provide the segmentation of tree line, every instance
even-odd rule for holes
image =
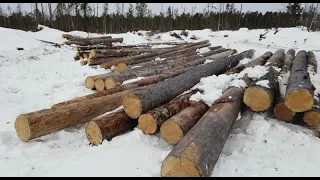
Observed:
[[[214,30],[236,30],[243,26],[249,29],[263,29],[283,27],[304,26],[309,27],[313,30],[320,30],[320,17],[316,12],[318,5],[312,4],[311,6],[303,8],[300,3],[289,3],[286,8],[286,12],[269,12],[264,13],[258,12],[242,12],[242,8],[236,9],[233,3],[223,3],[223,8],[217,11],[214,7],[215,3],[209,3],[202,13],[194,13],[196,7],[192,8],[192,12],[186,12],[184,8],[180,13],[178,9],[170,7],[163,13],[158,14],[153,14],[151,9],[148,8],[146,3],[135,3],[135,8],[131,2],[127,10],[123,9],[123,3],[116,3],[116,12],[109,13],[109,3],[98,3],[94,8],[87,3],[58,3],[55,9],[52,8],[51,3],[46,4],[49,10],[49,14],[44,13],[43,6],[44,3],[33,3],[34,9],[29,13],[22,13],[21,8],[21,3],[18,3],[16,8],[13,12],[8,5],[7,10],[8,13],[3,13],[3,7],[0,7],[0,26],[2,27],[26,30],[36,30],[37,25],[41,24],[64,31],[71,31],[75,30],[99,33],[118,33],[139,30],[139,29],[148,30],[160,30],[161,32],[179,29],[183,29],[196,30],[208,28]],[[102,15],[98,15],[99,6],[103,7]]]

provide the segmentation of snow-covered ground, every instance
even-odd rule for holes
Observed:
[[[38,32],[26,32],[12,29],[0,28],[0,38],[2,42],[0,46],[0,107],[1,111],[0,130],[0,176],[156,176],[160,176],[161,162],[173,147],[164,142],[159,136],[151,136],[145,135],[138,129],[114,138],[110,141],[104,141],[102,145],[94,147],[90,146],[86,138],[83,126],[68,129],[42,137],[27,143],[21,142],[15,133],[14,124],[15,119],[19,114],[51,107],[52,104],[89,94],[94,92],[84,87],[84,80],[86,76],[108,72],[100,68],[95,69],[87,66],[80,66],[78,62],[72,60],[76,50],[71,47],[56,48],[37,40],[43,40],[60,43],[64,41],[61,36],[62,31],[46,28]],[[317,168],[320,161],[320,155],[317,155],[317,151],[320,147],[320,139],[313,136],[311,131],[302,127],[266,118],[261,114],[256,114],[252,120],[242,121],[237,121],[234,129],[224,147],[223,152],[211,176],[320,176],[320,172]],[[212,32],[208,29],[193,31],[189,31],[188,39],[193,35],[198,36],[200,40],[209,39],[213,46],[221,45],[226,48],[236,49],[240,52],[251,48],[256,50],[255,58],[268,51],[274,52],[280,48],[287,50],[291,48],[309,50],[318,50],[315,54],[320,57],[320,33],[303,31],[299,28],[282,28],[276,35],[273,30],[266,34],[266,39],[259,41],[259,35],[266,30],[249,30],[242,28],[237,31],[228,31]],[[214,86],[215,92],[204,96],[208,104],[220,95],[226,84],[230,82],[230,78],[223,76],[205,78],[197,85],[204,88]],[[113,37],[124,37],[124,44],[147,43],[149,38],[130,33],[124,34],[112,34]],[[161,40],[155,39],[157,35],[150,39],[156,41],[178,41],[168,33],[160,34]],[[72,31],[71,34],[87,37],[86,32]],[[17,51],[15,47],[23,47],[25,51]],[[317,75],[311,78],[319,81]],[[89,36],[98,36],[96,33]]]

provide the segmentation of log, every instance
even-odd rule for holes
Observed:
[[[119,110],[115,112],[110,114],[102,115],[93,119],[87,123],[85,127],[85,131],[87,138],[91,144],[96,145],[102,144],[103,140],[105,140],[105,139],[109,141],[114,137],[125,133],[133,129],[137,126],[137,120],[134,120],[127,116],[125,112],[123,110]]]
[[[307,71],[307,66],[308,64],[307,59],[307,55],[306,51],[302,50],[297,53],[293,62],[292,67],[288,81],[286,94],[284,100],[285,98],[285,104],[291,111],[298,112],[304,112],[310,110],[313,106],[314,102],[313,97],[314,93],[314,89],[315,89],[310,80],[310,77]]]
[[[199,102],[190,103],[192,104],[170,118],[161,125],[160,130],[160,134],[163,139],[168,143],[174,145],[178,143],[187,133],[198,121],[206,112],[208,110],[208,106],[203,102],[201,101],[197,101]]]
[[[145,134],[154,134],[158,131],[160,126],[168,119],[190,105],[189,99],[194,93],[194,91],[180,96],[174,99],[168,103],[151,110],[146,113],[141,115],[138,120],[138,126],[141,131]]]
[[[273,53],[269,51],[265,53],[259,57],[254,60],[249,62],[249,63],[245,65],[245,68],[252,68],[259,65],[264,65],[267,61],[273,54]]]
[[[120,63],[127,63],[125,64],[129,65],[131,64],[127,64],[130,60],[133,64],[142,63],[140,62],[145,62],[150,60],[150,58],[157,57],[157,56],[172,52],[185,49],[190,47],[203,44],[207,44],[209,41],[207,40],[205,41],[203,41],[189,45],[183,46],[185,47],[174,48],[158,52],[148,53],[150,54],[138,55],[125,58],[118,59],[117,61],[109,62],[102,64],[101,63],[101,68],[109,68],[114,65],[118,65]],[[148,59],[146,60],[144,61],[144,59]]]
[[[317,62],[315,54],[311,51],[308,51],[307,58],[308,64],[311,69],[311,70],[313,73],[317,73]]]
[[[119,57],[101,57],[95,58],[97,57],[91,58],[93,57],[89,58],[88,59],[88,65],[99,65],[106,62],[113,61],[119,59]]]
[[[280,94],[277,98],[273,112],[276,118],[283,121],[290,122],[293,120],[296,113],[292,111],[285,105],[284,98],[286,92],[285,91],[287,86],[288,78],[287,74],[291,69],[293,60],[295,56],[295,50],[291,49],[290,48],[287,52],[287,53],[284,60],[284,64],[279,73],[279,78],[278,76],[280,90]]]
[[[83,66],[87,64],[89,62],[86,60],[82,60],[84,61],[80,61],[80,65]]]
[[[273,107],[274,103],[275,103],[275,99],[279,93],[279,86],[278,79],[279,71],[277,71],[277,68],[281,68],[283,66],[284,56],[284,52],[282,49],[278,49],[268,60],[267,63],[268,73],[260,78],[254,83],[251,84],[245,91],[243,98],[243,102],[248,106],[254,111],[259,112],[265,111],[272,107]],[[265,82],[265,85],[261,85],[260,83],[262,83]]]
[[[15,124],[15,128],[18,136],[21,140],[26,142],[35,138],[39,137],[79,124],[87,122],[96,117],[114,109],[118,108],[121,104],[123,97],[129,93],[129,91],[122,91],[122,92],[87,100],[74,103],[67,105],[62,108],[58,108],[46,109],[34,112],[19,115],[16,119]]]
[[[222,46],[210,46],[212,47],[208,47],[211,51],[215,51],[214,50],[222,48]]]
[[[224,92],[222,98],[227,99],[231,96],[231,100],[215,104],[208,110],[188,133],[181,140],[166,157],[162,162],[161,171],[161,177],[207,177],[211,176],[212,172],[230,132],[234,123],[238,116],[241,109],[242,99],[244,88],[231,87]]]
[[[96,93],[80,97],[67,101],[56,104],[51,107],[52,108],[56,108],[73,103],[82,101],[88,99],[93,99],[99,97],[108,95],[127,90],[134,89],[140,87],[149,85],[157,83],[176,76],[188,70],[194,68],[193,67],[189,68],[176,70],[169,70],[157,75],[152,76],[130,83],[119,86]]]
[[[250,49],[252,50],[245,51],[233,56],[216,60],[210,63],[204,64],[199,66],[180,75],[162,82],[160,82],[142,90],[134,90],[124,97],[123,104],[124,109],[128,116],[132,118],[137,118],[143,113],[147,112],[147,111],[165,103],[168,102],[183,92],[189,89],[199,82],[201,78],[208,76],[221,74],[225,72],[229,69],[237,65],[241,59],[247,58],[251,58],[254,54],[254,50]]]
[[[126,56],[139,55],[143,53],[150,53],[155,51],[159,51],[159,49],[154,49],[148,48],[150,49],[144,48],[127,48],[123,49],[115,49],[97,50],[94,49],[92,50],[91,51],[89,55],[89,58],[98,57],[117,57]],[[160,50],[161,52],[161,49]]]
[[[113,38],[111,39],[100,39],[86,40],[80,39],[82,40],[74,40],[76,41],[71,40],[64,42],[64,44],[69,45],[73,44],[78,45],[84,46],[98,44],[103,44],[115,42],[119,42],[121,43],[123,42],[123,38]]]
[[[79,46],[75,49],[77,49],[77,51],[82,51],[96,49],[116,49],[131,48],[137,48],[142,47],[147,48],[151,48],[151,46],[149,45],[130,45],[114,46],[108,46],[97,45],[93,46]]]
[[[119,72],[125,71],[129,70],[128,66],[125,65],[127,64],[122,63],[118,64],[118,65],[114,67],[114,71]]]
[[[75,38],[82,38],[80,36],[76,36],[69,34],[62,34],[62,38],[70,39]]]

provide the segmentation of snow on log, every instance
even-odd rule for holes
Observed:
[[[273,112],[276,118],[283,121],[290,122],[293,120],[296,113],[292,111],[285,105],[284,98],[286,92],[285,91],[287,86],[288,80],[288,74],[291,69],[293,60],[294,60],[295,54],[295,50],[291,49],[290,48],[287,52],[286,56],[285,54],[284,64],[279,73],[278,81],[279,81],[280,94],[277,98]]]
[[[102,144],[103,140],[110,140],[114,137],[125,133],[133,129],[137,126],[137,120],[132,119],[128,116],[126,114],[123,110],[119,110],[115,112],[110,114],[102,115],[95,118],[88,122],[85,127],[85,133],[87,137],[87,138],[91,144],[96,145]]]
[[[162,162],[161,171],[161,177],[207,177],[211,176],[214,167],[219,157],[234,123],[238,116],[241,109],[242,99],[244,91],[244,88],[233,87],[226,90],[223,94],[222,99],[229,99],[229,101],[224,101],[221,103],[214,104],[201,118],[194,126],[181,140],[166,157]]]
[[[133,90],[131,93],[124,97],[123,104],[124,109],[128,116],[132,118],[138,118],[141,114],[146,112],[149,110],[166,103],[185,91],[191,88],[200,81],[201,78],[213,75],[217,75],[221,74],[225,72],[230,68],[234,67],[238,64],[241,59],[247,58],[251,58],[254,54],[254,50],[250,49],[252,50],[245,51],[233,56],[216,60],[210,63],[204,64],[194,68],[180,75],[165,81],[160,82],[142,90]]]
[[[248,106],[254,111],[259,112],[265,111],[269,108],[273,106],[274,102],[277,97],[279,89],[278,78],[279,72],[277,69],[282,67],[283,65],[284,57],[285,55],[283,50],[279,49],[268,59],[267,64],[268,69],[268,73],[260,78],[255,82],[250,85],[245,91],[243,98],[243,102]]]
[[[313,106],[314,102],[313,98],[314,94],[314,87],[310,81],[310,77],[307,70],[308,64],[306,51],[302,50],[296,54],[292,67],[288,81],[286,94],[284,100],[285,98],[285,104],[291,111],[298,112],[304,112],[310,110]]]

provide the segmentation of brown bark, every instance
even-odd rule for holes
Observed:
[[[292,67],[288,81],[287,89],[285,97],[285,105],[291,110],[295,112],[304,112],[309,110],[313,107],[314,99],[313,101],[314,91],[314,87],[310,81],[310,77],[307,70],[308,61],[307,60],[307,55],[306,51],[303,50],[298,52],[294,59]]]
[[[105,115],[102,115],[93,119],[87,123],[85,127],[85,131],[87,138],[91,144],[96,145],[102,144],[103,140],[105,140],[105,139],[109,141],[114,137],[123,134],[137,126],[137,121],[136,119],[134,120],[127,116],[125,112],[122,110],[120,110],[113,113]]]
[[[310,67],[312,72],[313,71],[315,73],[317,73],[317,62],[315,54],[311,51],[308,51],[307,57],[308,64]]]
[[[189,99],[194,93],[195,92],[190,92],[188,93],[180,96],[174,99],[168,103],[151,110],[146,113],[141,115],[138,120],[138,124],[140,130],[141,129],[144,134],[154,134],[158,131],[160,126],[168,119],[190,105]]]
[[[245,65],[245,69],[246,68],[254,67],[259,65],[263,65],[267,62],[270,57],[272,57],[273,53],[269,51],[265,53],[264,54],[257,58]]]
[[[259,112],[269,110],[267,109],[272,108],[275,102],[275,98],[279,95],[279,87],[278,78],[279,72],[275,69],[277,68],[281,68],[283,65],[284,57],[284,53],[282,49],[278,49],[268,60],[267,63],[268,73],[260,78],[254,83],[251,84],[245,91],[243,99],[243,102],[248,106],[254,111]],[[258,84],[263,81],[267,81],[267,87]]]
[[[73,44],[78,45],[84,46],[98,44],[103,44],[115,42],[119,42],[121,43],[123,42],[123,38],[113,38],[111,39],[102,39],[86,40],[74,40],[76,41],[71,40],[64,42],[64,44],[69,45]]]
[[[212,47],[207,47],[212,51],[222,48],[222,46],[210,46]]]
[[[130,45],[114,46],[108,46],[97,45],[93,46],[81,46],[77,47],[78,52],[79,51],[82,51],[96,49],[116,49],[131,48],[137,48],[142,47],[147,48],[151,48],[151,46],[149,45]]]
[[[148,48],[150,49],[142,48],[126,48],[122,49],[114,49],[96,50],[94,49],[90,51],[89,57],[117,57],[126,56],[139,55],[143,53],[150,53],[155,51],[159,51],[159,49],[154,49]],[[161,49],[160,50],[161,52]]]
[[[208,76],[221,74],[225,72],[229,69],[237,65],[241,59],[247,58],[251,58],[254,54],[254,50],[249,50],[240,53],[236,55],[230,57],[224,58],[199,66],[187,71],[180,75],[162,82],[156,84],[142,90],[134,90],[128,95],[124,98],[123,102],[123,106],[125,111],[129,117],[133,118],[137,118],[143,113],[147,112],[147,111],[165,103],[168,102],[183,92],[189,89],[199,82],[201,78]]]
[[[188,107],[187,107],[175,115],[170,118],[161,125],[160,130],[161,137],[168,143],[171,144],[177,144],[187,133],[198,121],[206,112],[208,110],[208,106],[204,103],[201,101],[197,101],[199,102],[194,102]]]
[[[224,99],[228,99],[230,95],[233,98],[228,101],[225,101],[221,103],[214,104],[201,118],[187,134],[181,140],[173,149],[162,162],[161,171],[161,177],[208,177],[210,176],[217,161],[234,123],[238,116],[241,109],[242,99],[244,88],[232,87],[225,91],[222,97]]]
[[[93,57],[89,58],[88,59],[88,65],[99,65],[105,62],[113,61],[119,59],[119,57],[96,57],[92,58]]]

